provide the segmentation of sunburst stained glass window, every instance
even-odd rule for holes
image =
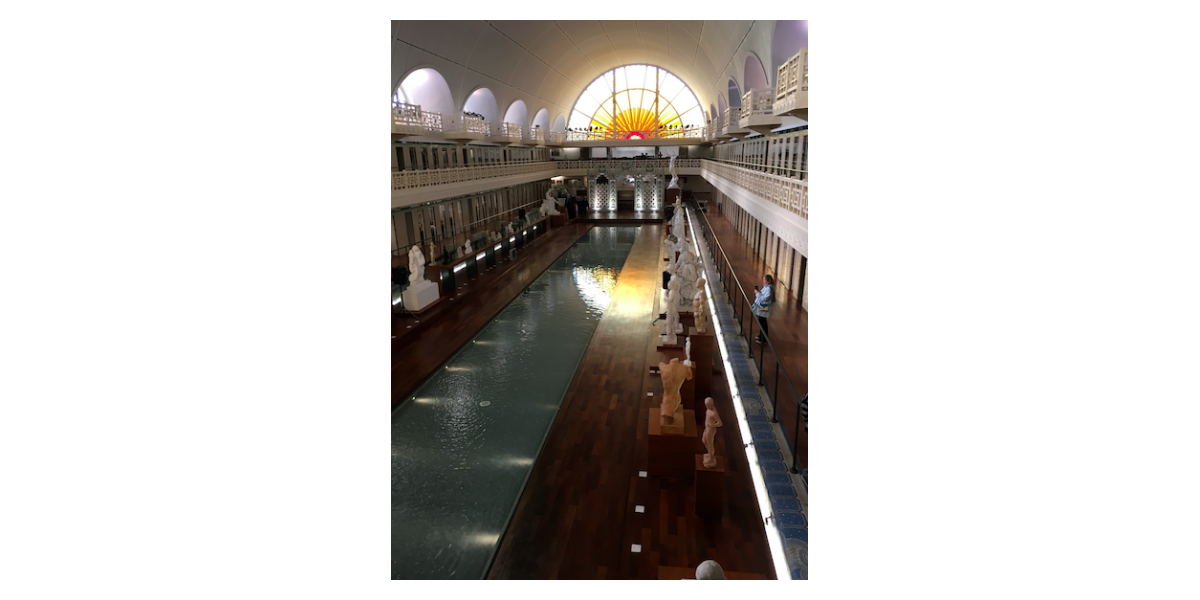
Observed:
[[[674,132],[704,126],[704,114],[694,94],[678,77],[658,67],[646,65],[626,65],[607,72],[592,82],[580,95],[571,113],[568,128],[575,131],[593,132],[599,137],[610,139],[640,139],[669,136]]]

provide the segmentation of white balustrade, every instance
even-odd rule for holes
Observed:
[[[420,170],[393,172],[393,191],[398,191],[443,184],[457,183],[485,179],[542,172],[553,173],[556,166],[550,162],[536,162],[534,163],[522,163],[441,169]]]
[[[778,116],[787,115],[795,115],[803,118],[807,117],[808,71],[808,48],[803,48],[797,54],[780,66],[777,72],[777,85],[773,113]]]
[[[392,132],[397,134],[412,135],[416,135],[423,132],[423,114],[419,105],[415,105],[398,102],[393,99],[392,106]]]
[[[487,125],[481,118],[462,115],[456,115],[452,117],[447,115],[442,115],[441,126],[445,139],[460,140],[483,140],[487,134]]]
[[[708,171],[729,181],[777,205],[808,219],[808,181],[757,171],[710,160],[702,160],[702,171]]]

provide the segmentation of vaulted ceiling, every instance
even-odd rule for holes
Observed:
[[[560,114],[567,118],[578,96],[596,77],[613,68],[628,64],[654,64],[676,74],[691,88],[707,112],[709,105],[717,105],[717,95],[727,93],[730,78],[744,94],[746,57],[752,54],[765,66],[767,83],[774,85],[775,77],[771,53],[776,21],[392,21],[392,92],[408,73],[427,66],[438,71],[448,83],[457,108],[461,109],[469,94],[479,87],[488,87],[496,97],[500,115],[517,99],[525,101],[530,117],[543,107],[549,111],[551,122]]]

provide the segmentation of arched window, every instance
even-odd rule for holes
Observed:
[[[634,139],[656,137],[659,130],[699,127],[704,126],[704,114],[693,92],[676,76],[658,67],[646,65],[626,65],[607,72],[592,82],[579,97],[571,113],[568,127],[598,132],[607,138]]]

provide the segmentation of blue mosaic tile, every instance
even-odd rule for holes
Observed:
[[[781,527],[792,526],[807,527],[807,521],[803,514],[798,512],[776,512],[774,515],[777,525]]]
[[[762,450],[779,450],[779,445],[774,441],[756,441],[755,444],[756,448]]]
[[[779,528],[785,539],[798,539],[807,542],[807,530],[803,528],[787,527]]]
[[[753,431],[771,431],[771,426],[769,422],[757,422],[755,423],[750,423],[750,429]]]
[[[783,510],[789,510],[796,511],[800,510],[800,506],[798,500],[791,498],[772,497],[771,500],[772,509],[776,511]]]
[[[802,568],[797,567],[792,569],[791,576],[793,580],[807,580],[806,572]]]
[[[762,422],[769,421],[765,415],[752,415],[747,417],[747,421],[752,422]]]
[[[770,440],[774,439],[774,434],[770,431],[751,431],[752,435],[755,440]],[[778,463],[781,465],[783,463]]]
[[[758,454],[760,461],[783,461],[783,457],[781,453],[777,451],[764,451],[767,449],[759,445],[755,447],[761,448]]]
[[[795,488],[789,484],[785,485],[768,485],[768,492],[771,497],[798,497]]]
[[[783,462],[775,461],[767,461],[759,463],[761,468],[764,472],[786,472],[787,468]]]
[[[791,483],[791,479],[787,474],[781,473],[769,473],[764,476],[765,483],[770,484],[787,484]]]

